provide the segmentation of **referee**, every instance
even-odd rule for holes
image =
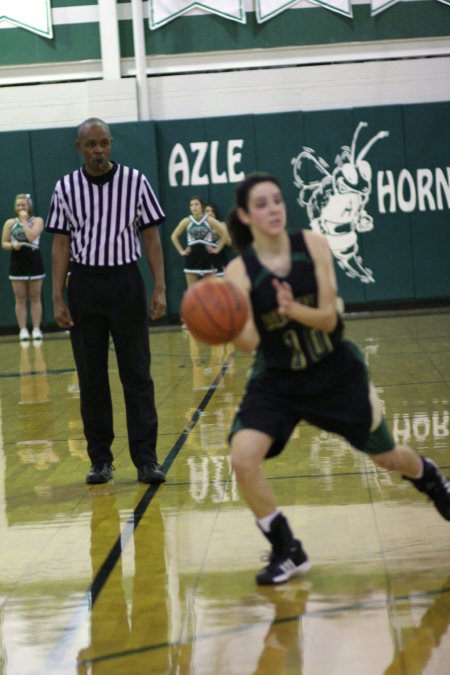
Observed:
[[[137,263],[142,251],[140,238],[153,277],[154,287],[150,302],[150,317],[155,320],[164,314],[166,307],[163,255],[157,225],[166,218],[147,178],[138,170],[110,161],[112,138],[108,125],[99,118],[89,118],[78,127],[76,146],[85,160],[82,167],[63,177],[55,185],[45,229],[53,234],[52,265],[54,318],[58,326],[70,329],[71,342],[79,380],[81,413],[91,468],[85,479],[88,484],[106,483],[112,479],[113,465],[112,443],[114,438],[112,403],[108,372],[108,348],[110,335],[114,343],[125,402],[130,456],[137,469],[137,479],[144,483],[162,483],[166,478],[157,462],[156,447],[158,422],[154,398],[154,386],[150,371],[150,355],[145,287]],[[70,265],[67,306],[64,300],[64,291]]]

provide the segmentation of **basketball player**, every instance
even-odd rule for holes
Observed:
[[[40,326],[42,318],[42,301],[41,296],[43,282],[45,275],[42,258],[39,249],[40,237],[44,227],[44,222],[42,218],[33,216],[33,207],[31,198],[29,194],[21,193],[15,196],[14,208],[15,216],[7,220],[4,225],[2,235],[2,249],[11,251],[9,275],[15,298],[15,311],[19,329],[19,339],[23,342],[29,341],[30,335],[27,326],[27,303],[29,299],[32,324],[32,335],[33,341],[41,341],[43,337]]]
[[[137,263],[143,248],[153,276],[154,286],[150,302],[150,318],[156,319],[162,316],[166,307],[163,257],[157,225],[164,220],[164,214],[147,178],[138,170],[110,161],[112,139],[109,126],[101,119],[91,118],[80,124],[75,145],[84,159],[85,165],[57,181],[53,194],[46,229],[53,234],[52,260],[53,276],[53,300],[55,321],[60,327],[69,328],[79,382],[81,411],[91,468],[85,480],[89,484],[106,483],[112,479],[113,457],[111,446],[114,437],[112,407],[108,370],[109,336],[113,339],[125,400],[129,448],[139,481],[145,483],[162,483],[166,478],[157,462],[156,447],[158,422],[154,398],[154,386],[150,371],[150,355],[145,287]],[[69,263],[68,304],[63,300]]]
[[[281,453],[295,427],[302,419],[322,429],[342,435],[355,448],[365,453],[380,467],[398,472],[418,490],[426,494],[443,517],[450,521],[450,485],[431,460],[420,457],[410,447],[396,445],[382,414],[380,402],[369,380],[363,356],[357,347],[342,337],[343,329],[342,320],[336,309],[336,282],[332,258],[326,239],[320,234],[309,230],[288,234],[286,227],[286,209],[279,183],[275,178],[264,174],[252,174],[241,183],[236,192],[236,205],[227,222],[234,245],[242,253],[226,267],[225,278],[239,285],[248,295],[253,312],[240,336],[234,340],[235,346],[247,353],[257,350],[255,366],[231,429],[231,462],[242,494],[253,513],[259,527],[272,546],[269,564],[256,575],[258,584],[278,584],[310,568],[310,562],[299,540],[295,538],[287,520],[277,507],[273,492],[261,469],[262,462]]]
[[[190,199],[189,206],[190,215],[180,221],[172,233],[171,238],[174,245],[180,255],[186,257],[184,271],[188,288],[200,279],[216,275],[218,269],[214,262],[215,256],[219,254],[225,244],[229,242],[228,234],[225,225],[205,212],[205,201],[200,197],[194,196]],[[187,245],[184,249],[180,242],[180,235],[186,231],[187,237]]]

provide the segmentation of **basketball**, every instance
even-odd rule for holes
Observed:
[[[184,323],[194,338],[206,344],[213,345],[224,344],[232,340],[239,335],[244,326],[248,316],[248,303],[245,293],[234,284],[228,281],[205,279],[194,284],[184,294],[181,305],[181,316]]]

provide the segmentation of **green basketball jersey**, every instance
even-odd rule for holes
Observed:
[[[308,368],[333,352],[335,347],[341,340],[343,328],[340,318],[334,331],[330,333],[308,327],[279,314],[277,310],[276,292],[271,282],[274,278],[288,282],[297,301],[311,307],[318,307],[316,280],[313,261],[306,246],[302,230],[290,235],[292,264],[290,271],[285,277],[279,277],[260,263],[252,246],[248,247],[242,256],[252,286],[250,295],[255,321],[260,337],[257,362],[264,367],[278,369],[285,371],[300,371]]]

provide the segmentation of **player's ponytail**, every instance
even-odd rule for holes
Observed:
[[[250,245],[253,240],[253,237],[250,228],[241,221],[237,214],[237,208],[234,208],[228,215],[226,219],[226,225],[231,238],[233,247],[240,252],[246,249]]]

